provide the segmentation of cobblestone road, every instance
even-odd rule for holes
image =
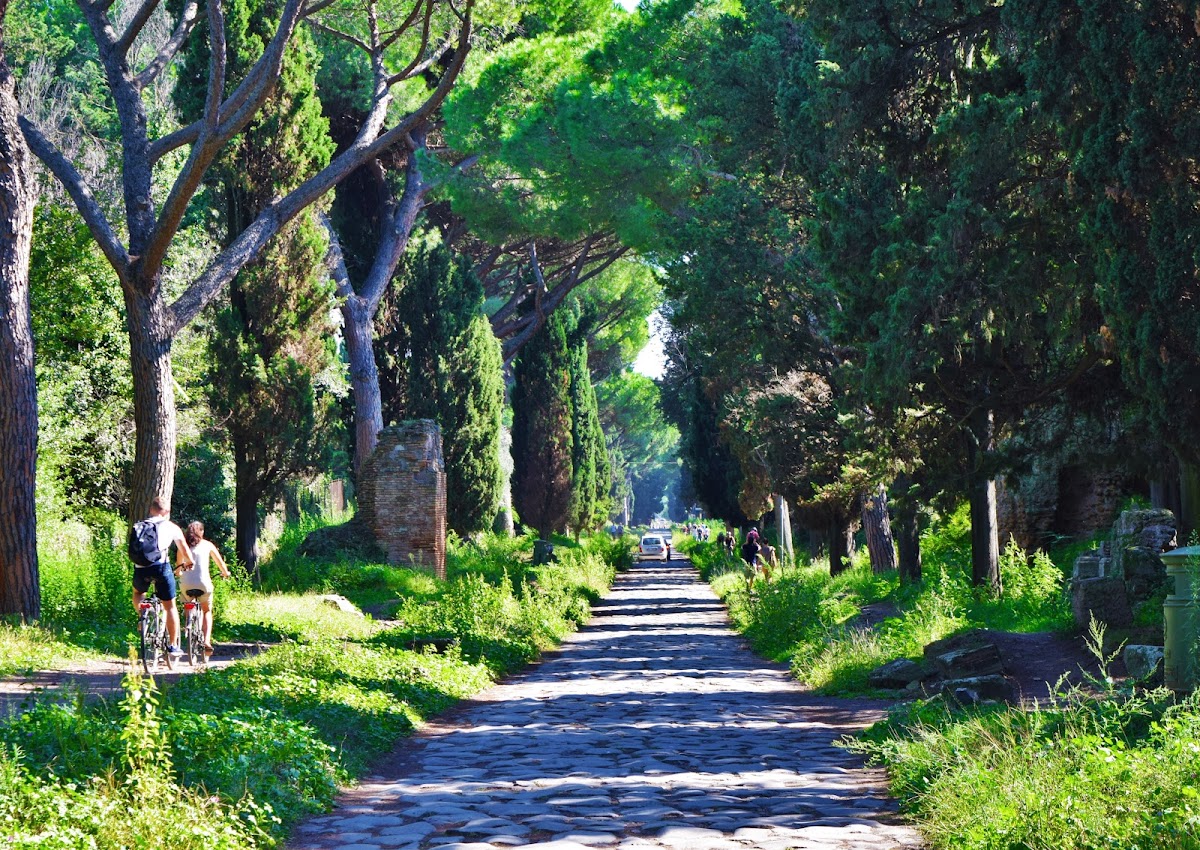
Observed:
[[[301,824],[291,850],[469,850],[618,848],[622,850],[880,850],[921,846],[917,833],[899,824],[894,805],[884,797],[883,777],[830,744],[833,740],[875,718],[865,711],[805,694],[781,667],[757,659],[728,625],[722,605],[686,562],[642,564],[619,577],[611,594],[596,607],[593,620],[546,660],[455,713],[450,721],[400,745],[406,754],[388,767],[389,776],[372,776],[344,798],[334,813]]]

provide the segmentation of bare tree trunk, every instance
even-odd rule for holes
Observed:
[[[781,560],[785,563],[794,563],[794,551],[789,507],[787,501],[780,495],[776,494],[774,498],[776,509],[776,524],[778,528]]]
[[[358,473],[377,445],[379,432],[383,429],[382,404],[378,370],[373,347],[373,318],[364,299],[352,294],[343,304],[342,309],[345,324],[344,333],[349,366],[349,373],[354,401],[355,441],[354,470]]]
[[[833,510],[830,514],[828,530],[828,545],[830,569],[831,576],[835,576],[848,569],[850,557],[852,553],[853,541],[851,525],[846,516],[839,510]]]
[[[874,494],[863,494],[861,516],[866,538],[866,542],[873,572],[880,573],[896,569],[896,553],[888,511],[887,492],[884,484],[879,484]]]
[[[987,587],[992,593],[999,594],[1002,588],[999,566],[998,523],[995,479],[986,467],[988,457],[994,449],[995,433],[993,413],[989,409],[981,408],[972,414],[970,422],[971,431],[968,442],[970,494],[972,553],[972,582],[975,587]]]
[[[176,462],[176,415],[171,357],[174,329],[167,307],[158,290],[158,284],[142,287],[135,284],[124,287],[133,377],[135,427],[136,431],[130,511],[130,518],[135,521],[148,516],[151,502],[157,496],[169,501],[172,494]]]
[[[899,558],[898,565],[901,583],[906,584],[920,583],[921,577],[921,560],[919,519],[916,503],[909,492],[912,480],[906,475],[901,475],[895,481],[895,490],[901,496],[893,502],[896,516],[895,533]]]
[[[256,482],[256,471],[251,464],[244,462],[243,453],[237,452],[235,447],[235,508],[236,514],[235,547],[238,558],[249,575],[253,577],[257,584],[260,580],[259,517],[258,513],[261,494]]]
[[[0,615],[17,615],[28,621],[40,617],[40,595],[36,537],[35,484],[38,430],[36,387],[28,279],[33,215],[36,198],[32,185],[31,157],[17,122],[18,109],[14,80],[3,54],[3,32],[0,28]],[[0,27],[7,9],[7,0],[0,0]]]
[[[1179,460],[1179,482],[1180,502],[1177,517],[1177,538],[1182,545],[1186,545],[1193,531],[1200,527],[1200,466]]]

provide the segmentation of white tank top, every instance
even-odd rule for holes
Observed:
[[[209,540],[200,540],[192,549],[194,565],[182,573],[180,577],[180,586],[184,589],[202,589],[208,593],[214,592],[210,571],[210,556],[215,547]]]

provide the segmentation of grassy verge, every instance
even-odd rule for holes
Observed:
[[[969,518],[964,508],[923,535],[924,579],[919,585],[901,586],[895,573],[873,574],[865,558],[860,556],[853,567],[831,578],[825,560],[786,568],[770,581],[759,580],[748,589],[739,557],[728,557],[713,543],[682,542],[682,546],[727,605],[736,627],[749,638],[757,651],[773,659],[790,663],[797,678],[822,692],[835,695],[869,695],[868,674],[879,665],[901,657],[919,659],[925,644],[972,627],[1027,632],[1067,629],[1071,624],[1069,605],[1063,593],[1063,571],[1044,553],[1027,554],[1011,541],[1000,558],[1005,595],[997,600],[977,595],[969,585]],[[895,613],[868,630],[859,624],[863,606],[876,603]]]
[[[1195,848],[1200,844],[1200,702],[1195,695],[1177,704],[1169,692],[1119,692],[1110,688],[1100,697],[1076,689],[1059,694],[1047,704],[1030,710],[1003,706],[958,711],[937,700],[905,705],[846,746],[887,767],[892,788],[934,849],[979,850],[1022,847],[1031,850],[1090,850],[1094,848]],[[1093,644],[1098,653],[1104,635],[1093,634]],[[1103,688],[1107,682],[1102,677],[1091,684]]]
[[[454,542],[446,582],[382,564],[363,564],[359,570],[333,559],[304,565],[292,587],[282,577],[295,553],[281,548],[279,561],[263,568],[276,581],[274,594],[257,594],[237,585],[221,590],[218,622],[227,635],[275,639],[281,644],[235,666],[183,678],[161,693],[136,675],[127,681],[127,698],[120,704],[40,704],[0,725],[0,827],[5,846],[118,848],[131,846],[264,847],[284,836],[297,818],[329,808],[338,785],[350,782],[419,723],[537,656],[588,617],[589,605],[611,582],[615,569],[627,565],[628,546],[599,538],[579,545],[560,540],[559,563],[533,568],[523,556],[531,544],[489,537],[477,544]],[[376,600],[389,591],[396,602],[396,619],[382,622],[337,611],[319,602],[310,590],[328,590]]]

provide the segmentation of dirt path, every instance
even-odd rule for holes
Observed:
[[[121,694],[121,683],[128,670],[127,660],[93,660],[58,670],[37,672],[28,676],[0,677],[0,717],[6,717],[21,710],[35,696],[39,695],[64,701],[74,701],[81,696],[85,699],[107,699]],[[217,643],[207,668],[220,669],[261,651],[265,645],[254,643]],[[155,675],[158,680],[169,681],[198,672],[181,657],[175,663],[174,671],[164,671]]]

